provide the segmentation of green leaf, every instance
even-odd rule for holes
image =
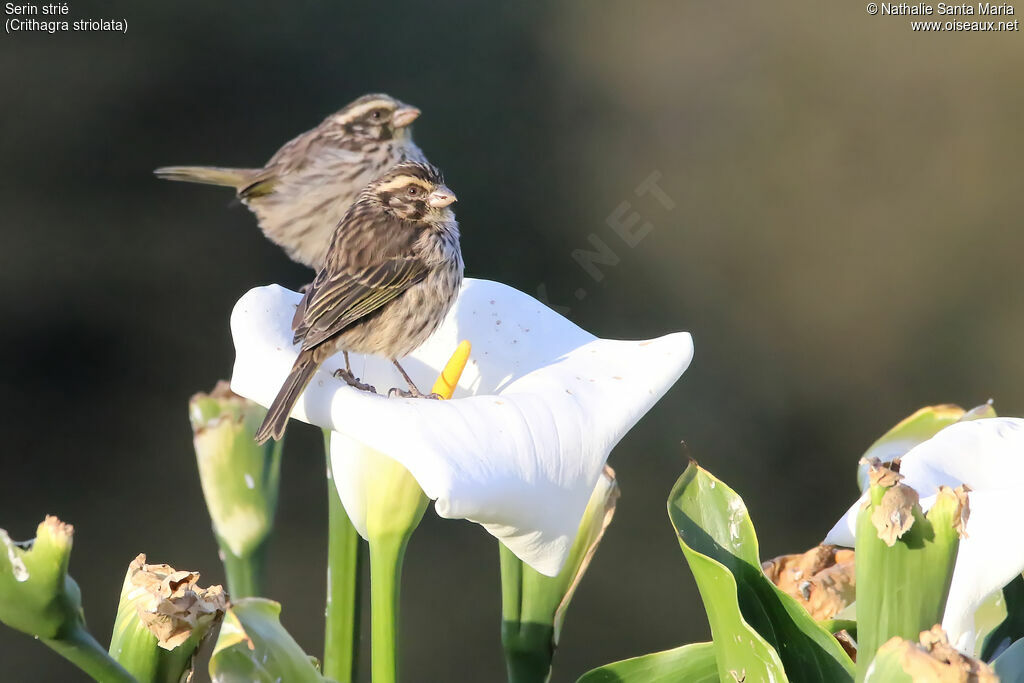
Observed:
[[[884,463],[903,455],[915,446],[929,439],[945,427],[955,423],[964,415],[964,410],[959,406],[952,404],[943,404],[921,408],[901,421],[873,443],[863,455],[857,477],[860,490],[865,491],[868,485],[868,466],[862,462],[876,457]]]
[[[1003,590],[999,590],[982,600],[975,610],[973,619],[974,625],[974,641],[970,651],[981,653],[985,651],[985,645],[992,637],[995,631],[1007,618],[1006,602]],[[985,661],[991,660],[1013,641],[1007,641],[997,652],[994,647],[992,653]]]
[[[958,422],[970,421],[974,420],[994,418],[998,416],[992,401],[988,402],[975,407],[965,412]]]
[[[718,683],[719,677],[714,644],[709,642],[690,644],[662,652],[653,653],[605,665],[586,673],[576,683],[675,683],[679,681],[690,683]]]
[[[692,462],[674,486],[668,502],[669,515],[677,532],[682,549],[693,572],[710,622],[717,655],[719,676],[728,681],[733,672],[746,672],[746,680],[839,681],[852,680],[854,665],[833,636],[818,624],[796,600],[775,586],[761,571],[756,535],[744,503],[735,492]]]
[[[965,412],[960,406],[953,404],[945,404],[923,407],[901,421],[873,443],[863,455],[862,460],[877,458],[883,462],[888,462],[897,457],[901,457],[914,447],[930,438],[946,427],[957,422],[996,417],[996,412],[990,402],[975,407]],[[858,484],[862,492],[868,487],[868,465],[860,464],[858,471]]]
[[[261,598],[245,598],[232,605],[225,616],[209,667],[210,676],[214,683],[274,683],[281,680],[290,683],[323,683],[325,680],[311,660],[279,622],[281,607],[279,603]]]
[[[1002,683],[1024,683],[1024,638],[1013,643],[992,662],[992,666]]]
[[[852,619],[843,619],[835,618],[822,620],[818,622],[821,627],[830,633],[835,634],[841,631],[846,630],[855,641],[856,639],[856,620]]]
[[[942,486],[935,503],[927,515],[923,515],[914,490],[898,482],[899,475],[880,465],[878,472],[887,472],[885,481],[870,485],[868,505],[860,511],[857,523],[856,562],[858,648],[858,678],[862,680],[877,650],[894,636],[913,642],[924,631],[941,622],[954,568],[959,542],[956,526],[961,522],[962,506],[961,494]],[[884,524],[880,531],[876,524]]]
[[[1006,613],[1005,619],[987,636],[981,649],[981,660],[990,661],[1013,643],[1024,638],[1024,577],[1018,575],[1015,579],[1005,586],[1002,591],[1002,598]]]

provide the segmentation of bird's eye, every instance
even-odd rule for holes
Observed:
[[[419,195],[420,189],[416,186],[410,186],[407,191],[407,195],[414,197]]]
[[[382,116],[382,112],[379,110],[375,110],[371,113],[371,117],[375,120],[379,120]]]

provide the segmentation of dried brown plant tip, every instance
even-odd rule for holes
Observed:
[[[799,601],[816,620],[831,619],[855,599],[855,576],[854,551],[829,545],[820,545],[801,554],[784,555],[762,563],[762,568],[769,579],[781,589]]]
[[[44,519],[43,526],[49,533],[55,537],[70,539],[73,535],[74,531],[74,526],[68,523],[62,521],[57,517],[53,515],[46,515]]]
[[[879,649],[875,660],[896,656],[903,671],[917,681],[930,681],[936,683],[997,683],[999,679],[991,668],[983,662],[963,655],[950,645],[945,633],[937,624],[931,630],[920,633],[920,644],[915,643],[896,637],[892,638]]]
[[[940,486],[938,494],[940,500],[943,496],[954,496],[957,504],[953,517],[953,527],[960,538],[965,538],[969,535],[966,532],[966,526],[970,515],[969,498],[969,494],[971,490],[967,485],[962,485],[954,489],[944,486]]]
[[[910,487],[902,484],[896,484],[887,490],[871,515],[871,521],[877,530],[879,538],[890,547],[912,527],[914,522],[914,508],[918,505],[919,497],[916,491]]]
[[[178,571],[165,564],[147,564],[145,554],[139,554],[130,565],[125,581],[124,599],[131,600],[135,605],[140,620],[157,639],[160,647],[170,651],[185,642],[197,628],[204,630],[214,621],[222,617],[227,607],[227,597],[221,585],[202,588],[197,585],[199,576],[198,572]]]
[[[859,464],[863,465],[867,465],[869,469],[868,473],[870,485],[876,485],[888,488],[893,486],[900,482],[904,477],[899,473],[901,460],[896,458],[888,462],[883,462],[875,457],[870,458],[862,458]]]
[[[853,662],[857,662],[858,651],[857,644],[848,631],[844,629],[833,634],[833,637],[839,642],[843,649]]]
[[[212,398],[235,400],[242,402],[248,401],[231,390],[230,383],[226,380],[218,380],[215,386],[208,395]],[[199,392],[194,396],[201,396],[203,392]]]

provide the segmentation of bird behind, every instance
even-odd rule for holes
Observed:
[[[237,168],[194,166],[171,166],[156,169],[155,174],[162,179],[232,187],[243,204],[256,214],[261,229],[270,240],[282,247],[293,260],[316,269],[322,265],[334,229],[358,194],[369,182],[402,160],[427,161],[412,139],[410,125],[420,114],[419,110],[383,93],[362,96],[326,119],[321,124],[286,143],[262,168]]]
[[[391,358],[412,391],[403,395],[422,396],[398,362],[424,342],[436,330],[454,302],[462,282],[463,269],[458,226],[450,206],[456,200],[436,168],[423,162],[403,162],[369,184],[359,195],[335,230],[323,265],[298,306],[293,322],[294,342],[302,344],[300,353],[255,437],[258,443],[282,437],[292,408],[318,368],[328,358],[341,351],[346,352],[346,369],[338,372],[349,384],[364,388],[347,367],[348,351]]]
[[[181,166],[157,168],[155,174],[162,179],[230,187],[237,189],[248,185],[251,179],[264,169],[249,169],[195,166],[191,167]]]

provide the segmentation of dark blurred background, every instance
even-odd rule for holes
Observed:
[[[856,459],[873,438],[920,405],[950,401],[972,406],[991,397],[1002,414],[1024,412],[1021,195],[1023,74],[1021,33],[913,34],[906,17],[870,17],[861,3],[560,2],[474,3],[103,2],[72,0],[72,18],[126,17],[128,33],[0,36],[0,160],[3,460],[0,472],[0,526],[27,539],[46,512],[76,525],[71,571],[81,585],[90,626],[106,642],[124,570],[136,553],[223,580],[197,477],[186,410],[187,398],[229,374],[233,357],[227,317],[236,299],[252,286],[276,281],[295,288],[311,276],[261,237],[250,214],[222,189],[159,182],[150,171],[163,164],[259,165],[285,141],[365,91],[386,91],[424,109],[414,135],[457,192],[468,275],[499,280],[569,309],[569,318],[602,337],[640,338],[680,329],[693,331],[697,357],[680,382],[611,454],[624,492],[617,517],[569,612],[554,680],[568,682],[595,665],[708,637],[700,601],[665,514],[665,496],[690,455],[736,489],[751,508],[765,558],[814,545],[853,499]],[[494,541],[472,523],[443,521],[430,511],[409,549],[403,598],[404,672],[409,681],[501,680],[498,559]],[[269,594],[284,603],[283,622],[312,655],[321,650],[326,499],[319,432],[297,424],[289,432]],[[0,630],[0,657],[9,680],[79,680],[77,671],[26,637]],[[624,201],[654,227],[638,245],[628,248],[606,222]],[[601,239],[620,259],[596,282],[570,255]],[[674,209],[634,190],[655,171]]]

